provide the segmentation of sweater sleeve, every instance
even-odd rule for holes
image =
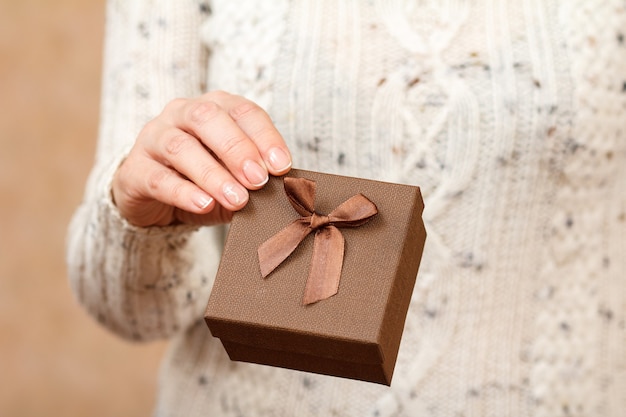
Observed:
[[[94,166],[87,181],[84,197],[69,225],[66,253],[70,284],[79,302],[102,324],[123,337],[135,340],[148,340],[167,337],[185,328],[202,316],[219,259],[222,245],[223,227],[197,229],[187,226],[140,228],[132,226],[121,217],[111,199],[110,185],[113,174],[144,124],[158,114],[166,103],[177,97],[199,96],[204,90],[207,54],[199,39],[199,27],[210,9],[203,1],[147,0],[132,2],[109,0],[107,6],[100,130]]]

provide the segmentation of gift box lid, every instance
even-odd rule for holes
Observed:
[[[313,233],[304,239],[291,255],[264,280],[261,275],[257,251],[262,243],[299,217],[285,195],[282,177],[273,177],[262,190],[254,191],[247,206],[233,217],[221,261],[204,318],[213,335],[232,344],[254,346],[266,350],[292,352],[314,357],[365,364],[374,364],[395,363],[399,343],[425,240],[425,232],[422,220],[423,203],[419,187],[374,181],[294,169],[287,176],[314,180],[317,185],[314,211],[326,214],[357,193],[362,193],[378,207],[378,213],[366,223],[357,227],[340,229],[345,241],[343,264],[338,294],[310,305],[302,305],[302,298],[310,266],[313,243]]]

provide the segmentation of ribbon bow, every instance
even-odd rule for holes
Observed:
[[[365,223],[378,212],[375,204],[361,194],[357,194],[344,202],[327,215],[321,215],[315,212],[314,205],[316,190],[316,182],[307,179],[286,177],[284,181],[285,192],[291,204],[298,213],[303,216],[293,222],[260,245],[258,252],[262,276],[266,278],[276,267],[282,263],[311,232],[316,231],[314,245],[309,274],[306,284],[303,300],[304,306],[334,296],[338,291],[344,253],[344,239],[337,227],[357,227]]]

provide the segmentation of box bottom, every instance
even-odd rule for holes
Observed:
[[[389,386],[391,382],[393,371],[393,365],[391,370],[385,370],[385,363],[373,364],[351,362],[328,358],[321,358],[316,356],[293,352],[264,349],[257,346],[253,347],[229,341],[221,340],[223,345],[231,360],[267,365],[296,370],[359,380],[381,384]]]

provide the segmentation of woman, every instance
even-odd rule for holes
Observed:
[[[173,339],[162,369],[155,415],[284,416],[540,416],[577,415],[618,416],[626,406],[626,282],[626,117],[626,9],[620,1],[547,1],[415,2],[395,0],[234,2],[144,0],[131,3],[110,0],[108,14],[101,129],[95,166],[69,231],[68,260],[71,282],[79,300],[104,325],[129,340]],[[292,167],[419,185],[426,199],[424,217],[429,235],[391,387],[230,361],[201,320],[219,259],[224,235],[222,226],[268,178]]]

